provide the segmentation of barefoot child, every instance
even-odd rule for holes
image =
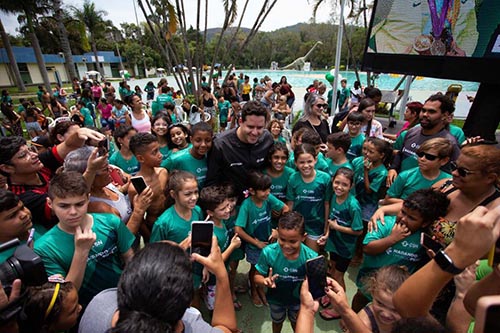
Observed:
[[[307,260],[317,257],[317,253],[306,246],[303,242],[306,236],[304,228],[304,220],[301,214],[296,212],[285,213],[279,220],[277,231],[278,236],[277,243],[269,244],[263,249],[256,266],[255,283],[262,287],[267,287],[266,297],[269,302],[272,322],[272,333],[280,333],[287,315],[291,323],[292,328],[295,332],[295,325],[300,304],[299,292],[302,280],[305,278],[305,264]]]
[[[153,134],[147,133],[138,133],[130,139],[130,149],[134,154],[140,164],[140,171],[135,175],[143,177],[146,184],[150,187],[153,192],[152,202],[146,212],[145,224],[141,224],[140,232],[143,237],[145,242],[149,242],[149,240],[154,223],[165,209],[165,192],[168,176],[168,171],[160,167],[162,155],[159,151],[159,146],[157,138]],[[130,202],[133,202],[137,191],[131,183],[128,190]]]
[[[249,273],[249,278],[251,289],[251,295],[253,304],[257,307],[261,307],[267,303],[265,297],[263,288],[255,285],[254,278],[256,272],[255,268],[262,250],[276,236],[271,227],[271,215],[273,210],[279,215],[288,211],[288,207],[270,193],[271,179],[269,176],[254,171],[248,174],[248,180],[250,197],[244,200],[240,208],[236,222],[235,231],[246,243],[246,257],[251,266]]]

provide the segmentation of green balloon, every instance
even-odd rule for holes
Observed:
[[[325,75],[325,79],[329,82],[333,82],[334,80],[334,75],[333,75],[330,73],[326,73]]]

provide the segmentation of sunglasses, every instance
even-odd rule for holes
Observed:
[[[324,109],[328,108],[328,104],[316,104],[316,107],[320,108],[324,108]]]
[[[440,157],[432,154],[422,152],[418,152],[416,153],[419,158],[423,158],[425,156],[426,159],[430,161],[433,161]]]
[[[451,162],[450,164],[452,172],[456,170],[459,175],[459,176],[463,177],[467,177],[468,175],[476,173],[476,172],[468,170],[468,169],[462,167],[458,167],[456,163],[455,162]]]

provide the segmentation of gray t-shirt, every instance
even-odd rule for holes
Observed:
[[[102,291],[94,297],[87,307],[81,319],[78,332],[81,333],[106,333],[111,327],[112,317],[118,308],[117,303],[117,288],[111,288]],[[206,332],[209,333],[221,333],[222,331],[216,328],[214,328],[204,321],[199,311],[195,308],[191,307],[187,309],[182,318],[185,328],[184,333]]]

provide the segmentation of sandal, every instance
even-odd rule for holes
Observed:
[[[341,316],[337,313],[331,308],[327,308],[322,310],[319,312],[321,318],[327,321],[333,320],[340,319]]]
[[[235,310],[238,311],[242,309],[242,305],[236,297],[233,301],[233,305]]]
[[[263,303],[261,299],[258,294],[254,296],[251,296],[251,301],[254,306],[258,308],[263,307],[264,304]]]
[[[327,308],[331,303],[330,298],[326,295],[324,295],[320,300],[320,304],[323,308]]]

